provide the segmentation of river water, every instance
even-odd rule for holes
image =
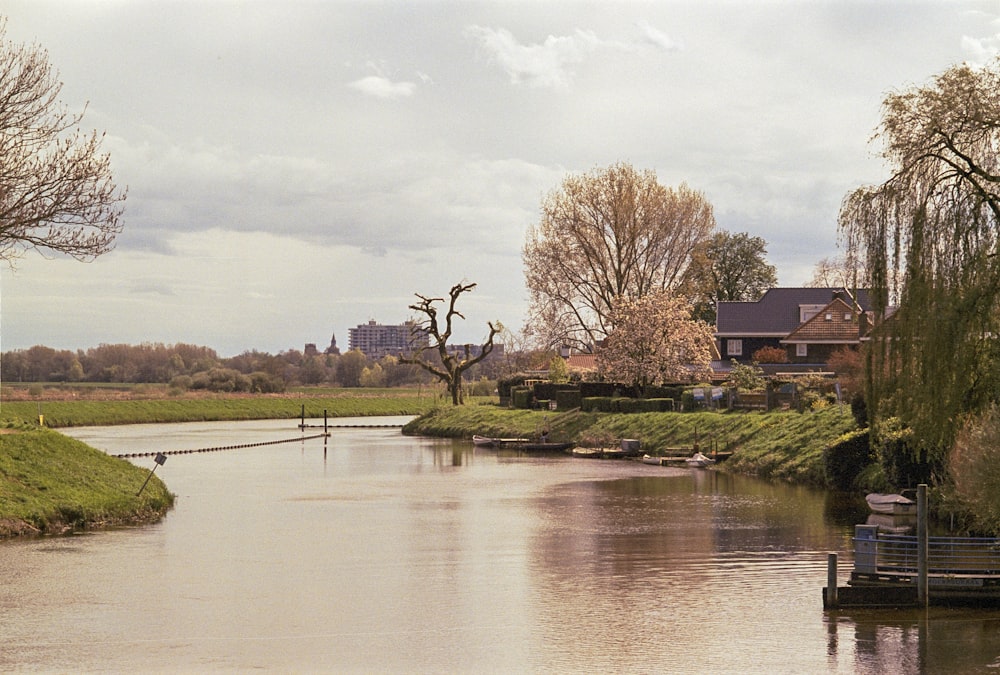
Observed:
[[[849,571],[853,523],[866,514],[824,492],[770,484],[708,470],[648,466],[634,461],[527,456],[473,447],[469,442],[403,437],[397,428],[336,428],[329,438],[211,453],[172,455],[156,472],[179,498],[164,521],[152,526],[4,543],[0,549],[0,671],[460,673],[874,673],[994,672],[1000,665],[1000,612],[977,610],[823,612],[827,552],[840,553],[842,585]],[[294,421],[263,421],[69,429],[66,433],[112,453],[168,451],[299,437]],[[130,460],[147,469],[155,466],[149,457]],[[373,420],[336,420],[369,425]]]

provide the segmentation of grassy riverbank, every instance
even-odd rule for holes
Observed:
[[[397,415],[417,415],[428,411],[441,399],[424,391],[400,389],[387,393],[380,390],[322,395],[221,395],[209,397],[173,397],[114,399],[109,400],[64,398],[56,400],[3,400],[0,404],[0,424],[11,423],[37,422],[40,413],[47,427],[89,426],[126,424],[299,418],[304,405],[306,417],[321,418],[326,410],[330,417]]]
[[[585,445],[613,439],[632,438],[640,440],[643,451],[653,455],[690,453],[696,445],[703,450],[734,451],[734,456],[722,465],[728,471],[805,484],[822,485],[826,484],[824,450],[834,445],[841,436],[858,428],[849,410],[833,406],[816,412],[726,413],[641,413],[625,414],[510,410],[491,405],[454,407],[440,407],[415,420],[403,429],[406,434],[470,438],[474,434],[509,437],[536,437],[548,429],[551,440],[570,441]]]
[[[115,458],[52,430],[21,426],[3,429],[0,435],[0,538],[30,534],[52,534],[80,528],[151,522],[159,520],[173,504],[174,497],[154,474],[140,496],[136,496],[150,472],[124,460]]]

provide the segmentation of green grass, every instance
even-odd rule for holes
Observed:
[[[83,443],[48,429],[20,428],[0,435],[0,537],[22,534],[63,532],[67,529],[156,521],[173,503],[174,498],[157,476],[153,476],[140,496],[135,496],[150,473],[122,459],[114,458]]]
[[[691,452],[696,444],[703,450],[734,451],[733,457],[720,466],[729,471],[806,484],[823,485],[825,481],[823,450],[857,425],[849,410],[833,406],[810,413],[786,412],[752,413],[743,412],[651,413],[627,414],[510,410],[491,405],[471,405],[458,408],[440,407],[415,420],[404,428],[404,433],[469,438],[474,434],[511,437],[536,437],[547,427],[553,440],[579,442],[586,438],[632,438],[640,440],[643,452],[655,455],[668,455],[677,452]]]
[[[325,409],[330,417],[397,415],[416,415],[429,411],[440,400],[426,393],[419,397],[416,391],[396,390],[394,395],[276,397],[272,396],[114,400],[3,401],[0,405],[0,423],[37,422],[40,409],[46,426],[55,427],[206,421],[219,421],[298,418],[304,405],[307,417],[322,417]]]

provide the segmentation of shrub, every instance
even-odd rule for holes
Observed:
[[[286,385],[283,379],[262,371],[256,371],[250,374],[251,388],[251,392],[258,393],[283,393],[286,389]]]
[[[949,460],[949,468],[953,478],[955,491],[976,515],[981,527],[991,532],[1000,532],[1000,411],[995,405],[980,417],[968,420],[958,433]]]
[[[861,427],[867,427],[869,423],[866,399],[862,393],[858,392],[853,395],[850,402],[852,414],[857,423]]]
[[[684,389],[684,385],[661,385],[657,386],[647,386],[643,391],[643,397],[650,399],[673,399],[678,400],[682,397]]]
[[[613,398],[609,396],[594,396],[582,398],[582,403],[581,407],[584,412],[613,412]]]
[[[674,398],[651,398],[645,400],[646,407],[646,411],[651,412],[666,412],[674,410]]]
[[[511,406],[515,408],[526,409],[531,408],[534,397],[532,387],[522,386],[511,387],[510,392],[511,402]]]
[[[788,356],[785,349],[771,346],[767,346],[759,349],[752,354],[752,361],[756,363],[782,364],[788,362]]]
[[[921,448],[911,429],[905,428],[895,418],[888,421],[879,441],[877,454],[887,480],[893,486],[898,488],[913,487],[921,483],[930,483],[933,475],[939,473],[940,465],[928,459],[926,448]]]
[[[752,391],[764,388],[765,382],[762,369],[754,362],[752,365],[742,364],[732,359],[729,379],[730,385],[738,390],[745,391]]]
[[[571,389],[561,390],[556,392],[555,400],[557,401],[557,406],[559,410],[569,410],[582,407],[582,398],[579,390]]]
[[[864,429],[859,429],[848,433],[837,439],[836,443],[824,449],[823,456],[826,479],[829,486],[835,489],[848,490],[852,488],[857,477],[873,460],[870,445],[868,432]]]
[[[470,386],[470,394],[473,396],[491,396],[497,389],[497,383],[484,376]]]
[[[511,396],[511,392],[514,387],[523,386],[527,378],[525,375],[516,375],[506,378],[502,378],[497,381],[497,389],[498,393],[501,398],[507,398]]]

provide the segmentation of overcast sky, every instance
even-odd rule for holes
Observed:
[[[721,229],[763,237],[782,286],[804,285],[819,259],[837,254],[837,208],[849,189],[885,179],[885,168],[870,141],[885,93],[919,83],[959,62],[986,63],[1000,48],[1000,5],[996,2],[497,2],[95,1],[3,0],[8,40],[44,46],[64,83],[62,98],[72,111],[86,109],[83,127],[104,130],[117,181],[128,188],[123,232],[115,250],[88,264],[30,253],[2,274],[2,350],[42,345],[63,349],[88,348],[102,343],[183,342],[213,347],[224,357],[252,349],[274,353],[312,343],[347,347],[347,328],[372,320],[389,325],[410,318],[415,295],[442,296],[458,281],[479,284],[459,302],[466,315],[455,341],[481,341],[489,319],[520,330],[528,305],[520,256],[527,226],[537,221],[541,199],[567,176],[621,161],[655,172],[665,186],[684,182],[707,195]]]

